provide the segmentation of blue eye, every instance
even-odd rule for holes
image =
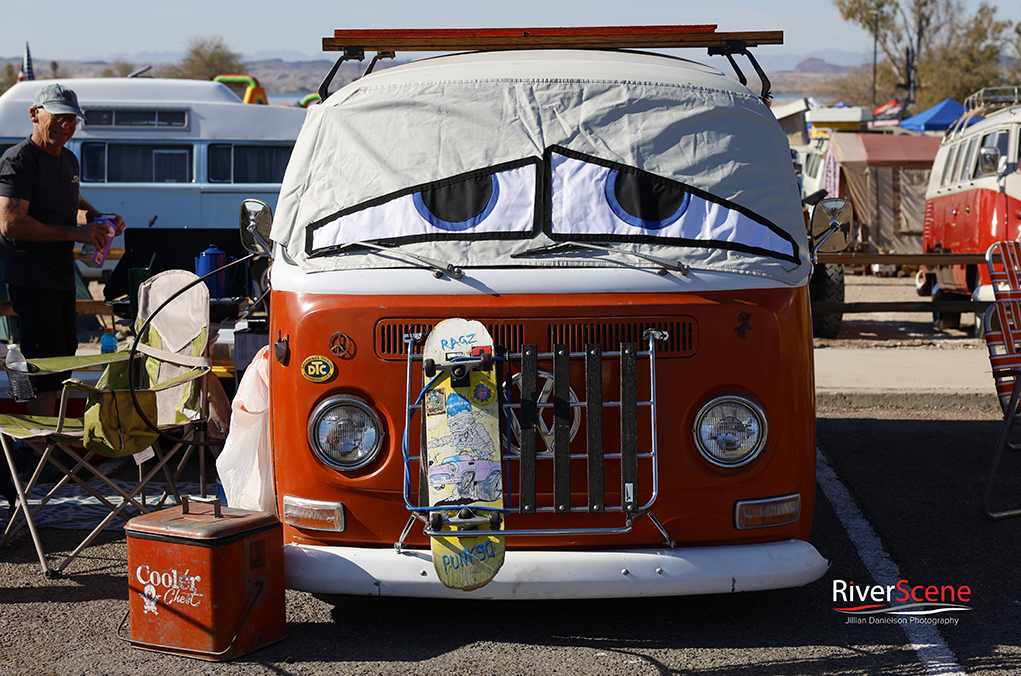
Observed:
[[[659,230],[674,223],[683,216],[690,202],[690,194],[677,186],[654,181],[644,174],[611,170],[605,175],[604,192],[607,203],[615,216],[629,225],[648,230]]]
[[[491,175],[474,177],[431,188],[415,193],[413,197],[416,210],[423,219],[433,226],[445,231],[462,231],[474,228],[484,221],[493,211],[499,199],[499,182]]]

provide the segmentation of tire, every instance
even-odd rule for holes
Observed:
[[[960,328],[961,312],[937,312],[933,311],[933,324],[935,329],[941,331]],[[967,296],[960,294],[955,294],[939,290],[932,297],[934,301],[946,301],[967,299]]]
[[[843,302],[845,297],[844,290],[844,266],[839,264],[821,264],[816,266],[810,284],[811,300],[825,302]],[[842,314],[813,314],[812,325],[814,337],[831,339],[836,338],[842,324]]]

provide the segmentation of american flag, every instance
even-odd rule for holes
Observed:
[[[35,79],[32,65],[32,61],[29,49],[29,43],[26,41],[25,51],[22,65],[17,78],[18,82]]]

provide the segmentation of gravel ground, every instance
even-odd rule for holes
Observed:
[[[961,328],[956,330],[938,331],[934,329],[931,313],[899,313],[850,314],[844,315],[840,331],[835,339],[815,338],[814,343],[816,348],[834,347],[853,348],[873,347],[878,348],[971,349],[985,349],[983,340],[974,336],[974,315],[969,313],[962,314]],[[848,273],[845,277],[845,302],[868,302],[885,301],[909,302],[925,300],[917,295],[912,277],[881,277],[870,275],[856,275]]]

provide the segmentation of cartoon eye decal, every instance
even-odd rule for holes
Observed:
[[[659,230],[676,222],[685,212],[690,201],[690,194],[679,186],[660,181],[656,181],[644,173],[610,170],[606,176],[604,192],[608,206],[619,219],[634,227],[652,230]]]
[[[485,176],[477,176],[420,191],[413,195],[414,205],[420,216],[436,228],[448,231],[462,231],[474,228],[484,221],[494,211],[500,195],[499,183],[491,173]]]
[[[793,238],[778,227],[735,204],[669,179],[634,168],[605,161],[562,148],[554,148],[548,153],[551,176],[550,217],[548,234],[555,239],[572,238],[664,243],[736,250],[799,262],[799,253]]]
[[[528,158],[406,189],[341,211],[308,226],[306,237],[306,250],[311,257],[335,253],[350,243],[386,241],[393,242],[451,238],[462,234],[472,237],[527,237],[534,233],[536,226],[535,212],[539,158]]]

